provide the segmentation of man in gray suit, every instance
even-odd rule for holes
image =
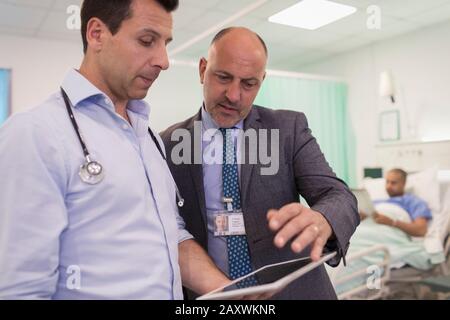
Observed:
[[[268,53],[263,40],[256,33],[244,28],[228,28],[219,32],[213,40],[208,53],[208,59],[202,58],[199,67],[201,81],[204,91],[204,102],[200,111],[192,117],[167,129],[161,134],[167,151],[169,167],[186,202],[181,210],[187,229],[208,252],[218,267],[231,278],[236,278],[267,264],[308,256],[317,261],[324,252],[337,251],[337,256],[327,263],[336,266],[346,254],[350,238],[359,222],[356,200],[343,181],[337,178],[328,164],[309,128],[304,114],[291,111],[274,110],[252,105],[264,79]],[[335,299],[336,295],[323,265],[297,279],[275,297],[283,299]],[[268,155],[276,156],[274,168],[267,168],[268,161],[251,161],[265,148]],[[235,229],[220,233],[215,230],[223,214],[229,215],[228,221]],[[307,201],[310,207],[300,204],[299,194]],[[215,157],[224,162],[204,161]],[[180,143],[180,138],[188,136],[190,140]],[[252,137],[257,137],[256,141],[246,144]],[[247,132],[257,132],[253,136]],[[261,133],[272,132],[268,136]]]

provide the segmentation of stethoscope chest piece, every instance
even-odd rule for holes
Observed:
[[[104,170],[101,164],[95,161],[91,161],[88,157],[85,163],[81,166],[80,167],[79,175],[82,181],[88,184],[94,185],[100,183],[104,178]]]

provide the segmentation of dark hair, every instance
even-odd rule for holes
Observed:
[[[388,172],[393,172],[399,175],[400,175],[401,178],[404,183],[406,183],[407,177],[407,172],[402,169],[398,168],[393,168],[395,169],[392,169]]]
[[[221,30],[216,34],[211,42],[211,46],[212,45],[219,40],[228,33],[234,29],[236,29],[236,27],[229,27]],[[266,56],[268,56],[268,50],[264,40],[255,32],[253,31],[251,31],[259,40],[263,47],[265,52]]]
[[[85,54],[88,46],[86,34],[87,30],[87,25],[90,19],[96,17],[106,24],[109,30],[113,35],[118,32],[123,21],[132,17],[131,5],[134,0],[84,0],[82,5],[81,14],[81,32],[83,43],[83,50]],[[179,2],[178,0],[154,0],[158,3],[168,12],[171,12],[177,9]]]

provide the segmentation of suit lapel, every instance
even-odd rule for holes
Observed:
[[[247,200],[247,193],[253,173],[255,165],[250,163],[246,158],[244,162],[241,166],[241,196],[243,204],[247,203],[246,198]],[[258,110],[253,106],[251,111],[244,122],[244,131],[249,129],[253,129],[257,131],[257,133],[261,125]],[[247,159],[249,154],[249,145],[244,143],[245,152]]]
[[[206,217],[206,208],[204,187],[203,180],[203,168],[201,163],[199,164],[195,163],[194,160],[196,157],[194,154],[195,150],[194,146],[196,141],[201,144],[201,131],[196,133],[197,135],[195,137],[195,129],[194,125],[195,121],[201,121],[201,110],[193,119],[188,128],[190,133],[191,141],[191,149],[193,153],[191,156],[193,163],[192,165],[188,165],[190,171],[191,177],[194,183],[195,192],[197,197],[198,203],[201,210],[203,223],[206,224],[204,217]],[[198,159],[202,159],[201,150],[201,146],[197,151],[201,154],[197,154],[197,157],[201,157]]]

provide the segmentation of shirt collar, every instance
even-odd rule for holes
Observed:
[[[96,87],[75,69],[71,69],[66,75],[62,83],[62,87],[67,94],[73,106],[76,107],[83,101],[89,98],[102,96],[106,97],[106,95]]]
[[[101,91],[80,73],[76,69],[71,69],[66,75],[62,83],[62,87],[66,92],[71,102],[74,107],[79,107],[81,102],[92,99],[97,99],[94,103],[102,104],[100,100],[104,98],[108,98],[106,94]],[[148,118],[150,113],[150,107],[145,101],[141,100],[130,100],[127,105],[127,109],[144,117]]]
[[[216,123],[209,113],[207,112],[204,103],[202,106],[201,113],[201,117],[203,125],[203,127],[205,130],[212,129],[218,129],[220,128]],[[244,121],[242,118],[233,128],[234,129],[243,129],[243,125]]]

